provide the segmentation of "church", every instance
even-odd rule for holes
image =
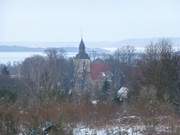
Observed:
[[[107,77],[109,77],[110,67],[107,63],[106,65],[105,62],[101,59],[99,58],[92,61],[91,60],[88,54],[87,55],[85,44],[82,38],[81,39],[79,46],[79,51],[77,55],[76,55],[74,59],[75,69],[75,87],[78,89],[82,89],[86,88],[90,85],[96,85],[101,81]]]

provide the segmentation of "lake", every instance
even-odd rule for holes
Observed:
[[[0,63],[3,64],[11,63],[22,62],[26,58],[36,55],[40,55],[45,56],[45,53],[43,52],[0,52]],[[71,52],[69,53],[65,54],[69,57],[75,56],[76,53]]]

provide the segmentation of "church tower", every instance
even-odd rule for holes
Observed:
[[[79,46],[79,51],[75,58],[75,79],[76,77],[75,83],[76,89],[77,89],[81,90],[86,88],[88,84],[88,83],[90,80],[90,65],[91,63],[90,58],[86,52],[86,50],[84,42],[82,38],[81,39]]]
[[[90,59],[87,53],[86,54],[85,45],[83,40],[82,37],[79,45],[79,52],[76,56],[76,59]]]

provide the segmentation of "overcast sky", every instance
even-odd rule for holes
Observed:
[[[52,41],[56,42],[63,41],[61,42],[68,41],[68,42],[75,41],[79,41],[82,34],[86,41],[118,41],[123,39],[132,38],[166,37],[180,37],[180,0],[0,0],[0,41]]]

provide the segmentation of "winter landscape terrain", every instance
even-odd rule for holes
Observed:
[[[0,135],[180,135],[180,31],[179,27],[180,21],[180,0],[0,0]]]

